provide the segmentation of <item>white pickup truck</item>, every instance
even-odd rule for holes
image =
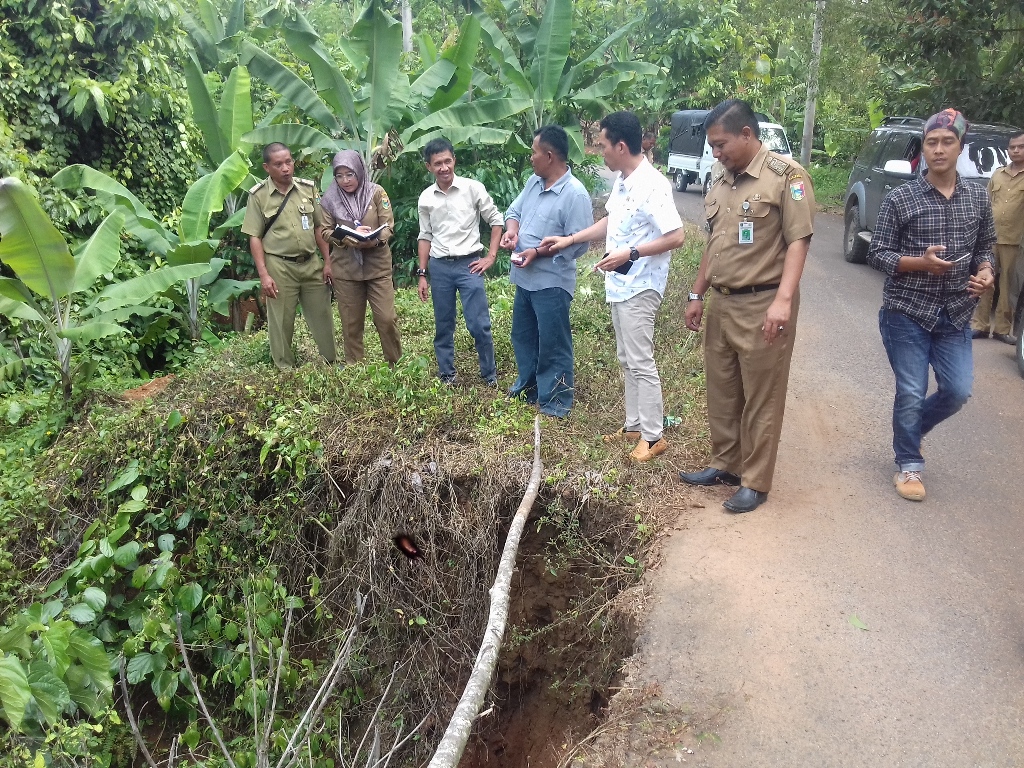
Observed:
[[[704,132],[704,121],[710,110],[680,110],[672,115],[672,128],[669,144],[668,171],[673,177],[676,190],[683,192],[690,185],[699,182],[705,195],[710,185],[714,158]],[[784,127],[771,121],[764,115],[758,114],[761,141],[766,144],[769,150],[788,158],[793,155]]]

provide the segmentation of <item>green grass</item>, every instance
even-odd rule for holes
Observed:
[[[850,169],[847,165],[841,166],[834,166],[812,163],[809,171],[814,187],[816,201],[822,210],[833,213],[842,211],[845,194],[850,174]]]

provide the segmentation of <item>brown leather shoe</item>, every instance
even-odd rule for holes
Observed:
[[[923,501],[926,495],[925,488],[922,481],[920,472],[916,471],[909,471],[907,472],[898,472],[894,477],[894,484],[897,492],[902,498],[914,501]]]
[[[606,434],[602,436],[603,441],[607,443],[632,442],[640,439],[642,434],[638,431],[628,431],[623,427],[613,434]]]
[[[649,446],[646,440],[640,439],[636,446],[630,454],[631,459],[638,462],[645,462],[664,452],[668,446],[668,441],[662,436],[653,446]]]

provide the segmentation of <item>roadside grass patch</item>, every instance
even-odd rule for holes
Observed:
[[[850,168],[846,166],[836,166],[812,163],[808,171],[811,177],[814,188],[816,202],[822,211],[828,213],[842,213],[846,190],[850,175]]]

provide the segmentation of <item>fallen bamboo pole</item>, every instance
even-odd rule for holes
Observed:
[[[456,768],[463,754],[474,722],[482,706],[494,673],[508,616],[511,582],[521,536],[530,511],[538,495],[543,468],[540,456],[540,416],[534,421],[534,459],[529,484],[513,519],[504,547],[494,583],[490,590],[491,605],[482,643],[467,684],[444,735],[427,768]]]

